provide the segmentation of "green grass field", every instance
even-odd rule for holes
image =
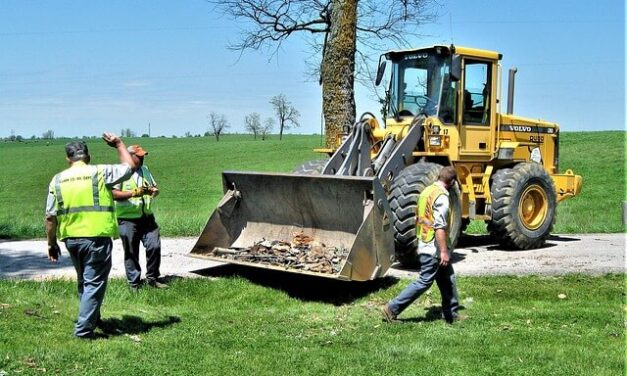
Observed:
[[[471,375],[625,375],[624,275],[593,277],[575,275],[564,277],[460,277],[459,288],[468,319],[450,326],[428,313],[439,309],[439,296],[436,288],[402,314],[403,324],[388,324],[382,321],[378,307],[399,292],[409,282],[390,279],[358,284],[305,279],[300,276],[282,274],[273,276],[261,271],[239,271],[244,277],[232,276],[232,271],[225,269],[220,273],[227,278],[175,280],[168,290],[142,290],[134,296],[120,279],[111,282],[103,308],[103,317],[108,325],[109,337],[86,343],[71,337],[77,306],[75,281],[23,282],[0,281],[0,371],[7,375],[67,374],[84,375]]]
[[[146,138],[125,140],[127,144],[140,143],[151,153],[146,160],[160,186],[161,194],[156,201],[157,219],[165,236],[198,236],[211,213],[222,196],[221,175],[222,170],[239,170],[277,172],[288,172],[305,161],[321,157],[311,150],[321,145],[321,138],[317,136],[287,135],[282,142],[277,137],[264,141],[254,141],[250,135],[225,135],[218,143],[212,138]],[[625,166],[625,131],[609,131],[605,132],[561,133],[560,169],[571,168],[584,178],[583,192],[579,197],[567,200],[559,206],[554,233],[622,232],[622,203],[625,198],[624,170]],[[0,238],[44,238],[43,222],[44,204],[48,184],[53,175],[66,167],[63,145],[69,140],[55,140],[50,142],[0,143],[0,158],[2,165],[0,172]],[[115,152],[98,139],[88,141],[93,163],[111,163],[116,161]],[[486,231],[477,222],[469,228],[475,232]]]

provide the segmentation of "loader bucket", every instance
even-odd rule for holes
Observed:
[[[375,279],[384,275],[393,261],[394,243],[390,221],[390,208],[382,186],[376,177],[356,177],[320,175],[268,174],[262,173],[225,171],[223,175],[224,196],[210,217],[190,256],[218,261],[269,269],[327,277],[342,280],[363,281]],[[239,250],[246,249],[263,240],[290,242],[296,233],[302,234],[327,247],[335,247],[343,253],[333,272],[320,273],[302,265],[284,265],[270,264],[263,261],[247,261],[219,254],[218,250],[235,253]]]

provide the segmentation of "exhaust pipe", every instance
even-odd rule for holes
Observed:
[[[514,100],[514,92],[515,80],[515,76],[517,72],[517,68],[513,67],[515,68],[510,68],[508,82],[509,80],[508,87],[508,91],[507,110],[507,114],[513,114]]]

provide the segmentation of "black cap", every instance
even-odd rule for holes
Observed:
[[[89,155],[88,148],[85,142],[81,141],[71,141],[65,145],[66,155],[70,160],[78,160],[83,158],[88,155]]]

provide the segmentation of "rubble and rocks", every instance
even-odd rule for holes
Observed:
[[[316,241],[310,236],[306,235],[301,231],[293,234],[291,242],[280,240],[272,240],[262,239],[248,248],[214,248],[211,254],[224,259],[255,263],[259,263],[307,271],[330,274],[338,273],[341,269],[343,262],[349,254],[347,249],[335,247],[328,247],[324,244]]]

